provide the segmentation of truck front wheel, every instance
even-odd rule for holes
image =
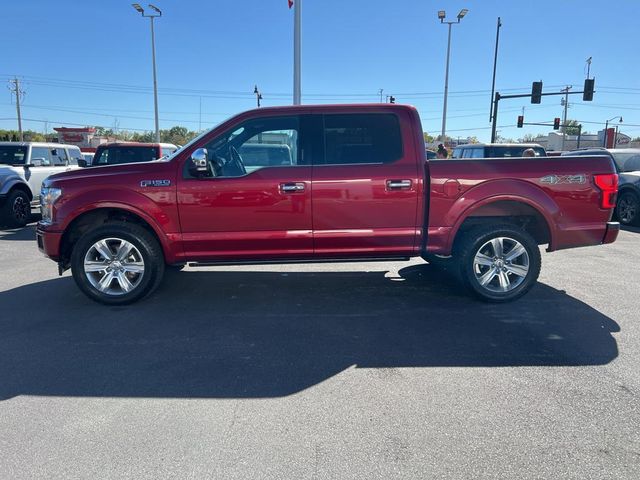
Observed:
[[[541,269],[541,257],[537,243],[528,233],[512,225],[505,224],[493,226],[489,225],[476,227],[465,233],[457,249],[458,266],[461,280],[474,294],[483,300],[491,302],[506,302],[514,300],[527,293],[536,282]]]
[[[71,266],[74,279],[79,288],[92,300],[109,305],[120,305],[133,303],[153,291],[159,284],[164,273],[164,259],[162,249],[154,236],[141,226],[122,222],[123,223],[108,223],[87,232],[78,241],[74,247],[71,258]]]

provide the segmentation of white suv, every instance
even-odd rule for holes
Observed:
[[[23,226],[30,220],[31,210],[39,208],[39,198],[42,181],[47,177],[53,174],[78,168],[78,159],[83,159],[78,146],[53,143],[27,142],[0,142],[0,224],[14,227]]]

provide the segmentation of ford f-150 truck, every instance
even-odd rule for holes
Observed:
[[[42,218],[36,230],[39,249],[58,264],[60,274],[69,267],[79,288],[92,299],[109,305],[131,303],[150,293],[161,281],[166,266],[356,260],[403,259],[422,256],[428,260],[447,260],[465,286],[482,299],[502,303],[524,295],[536,281],[541,267],[540,245],[548,245],[547,251],[614,242],[620,225],[610,221],[617,191],[617,176],[610,158],[600,156],[573,158],[512,158],[473,160],[426,160],[422,128],[417,111],[408,105],[379,105],[303,106],[264,108],[239,114],[193,140],[171,156],[153,162],[92,167],[48,177],[42,188]]]

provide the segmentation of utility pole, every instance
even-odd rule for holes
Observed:
[[[200,132],[202,131],[201,124],[201,120],[202,110],[201,106],[202,102],[201,103],[202,98],[200,95],[199,100],[199,123],[198,132]]]
[[[20,88],[20,84],[18,79],[16,76],[12,82],[14,87],[10,87],[11,92],[15,94],[16,98],[16,105],[18,125],[19,137],[20,142],[24,141],[23,131],[22,126],[21,109],[20,104],[20,98],[24,93]]]
[[[569,105],[568,98],[569,91],[572,87],[573,86],[568,86],[560,92],[565,93],[564,104],[564,110],[562,128],[563,137],[562,140],[562,151],[565,148],[566,134],[567,110]]]
[[[383,88],[379,89],[380,101],[380,103],[383,103],[383,89],[381,89]]]

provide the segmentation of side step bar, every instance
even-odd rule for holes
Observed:
[[[227,260],[207,262],[187,262],[190,267],[226,266],[257,265],[299,264],[316,263],[343,263],[366,262],[383,262],[408,261],[412,257],[361,257],[355,258],[352,257],[348,258],[335,258],[309,259],[290,259],[268,260]]]

